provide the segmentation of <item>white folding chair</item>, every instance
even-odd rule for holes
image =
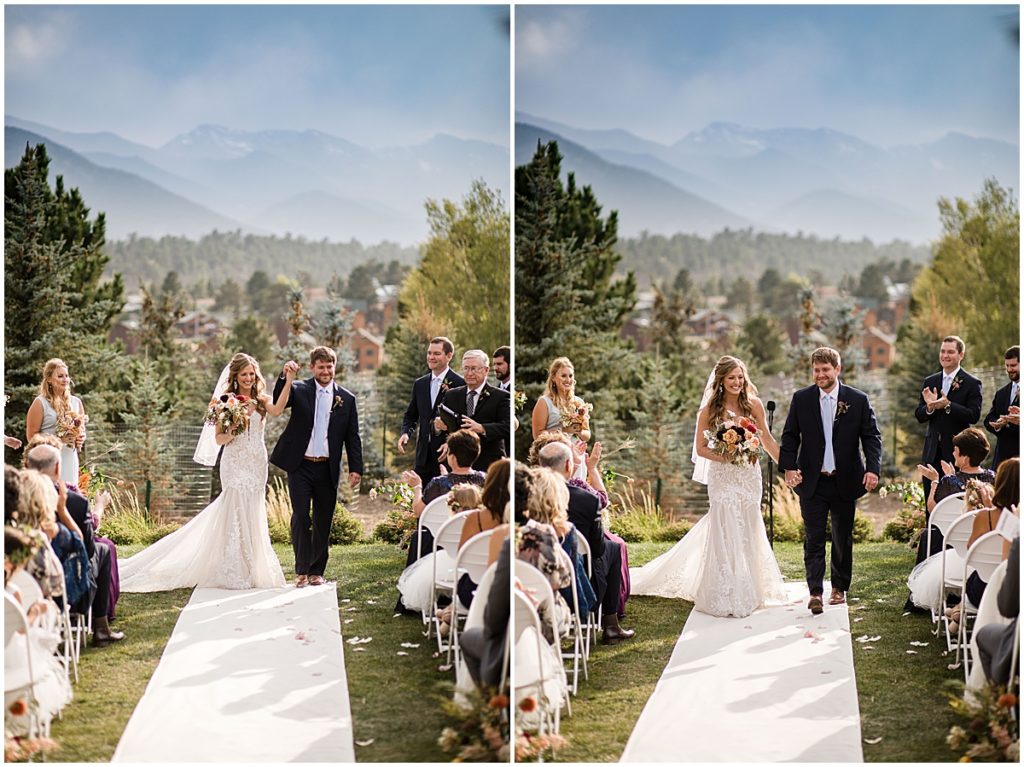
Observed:
[[[991,531],[979,537],[967,550],[964,564],[961,591],[961,615],[959,623],[957,650],[957,661],[963,648],[963,663],[966,683],[970,668],[971,657],[967,627],[968,618],[976,615],[977,609],[970,605],[966,593],[966,583],[970,572],[974,571],[987,583],[1002,560],[1003,538],[999,532]]]
[[[482,627],[484,622],[483,618],[497,566],[497,561],[488,567],[478,582],[476,594],[470,607],[465,620],[464,631],[476,627]],[[455,685],[456,691],[470,689],[474,686],[463,658],[460,653],[460,662],[455,665],[456,681]]]
[[[951,524],[957,519],[964,514],[964,491],[946,497],[937,503],[928,517],[926,528],[925,550],[930,556],[933,533],[933,527],[938,529],[941,534],[945,536]],[[938,613],[933,607],[929,607],[933,624],[938,624],[943,613],[944,601],[939,606]]]
[[[448,501],[449,494],[445,494],[431,501],[426,505],[417,522],[416,540],[419,546],[418,551],[419,557],[424,556],[422,532],[426,530],[436,537],[437,532],[440,528],[451,516]]]
[[[950,549],[963,559],[966,555],[967,546],[976,512],[967,512],[958,517],[947,529],[944,537],[945,543],[941,560],[941,589],[940,598],[941,622],[935,631],[944,633],[948,651],[954,649],[956,642],[949,632],[949,620],[943,608],[946,602],[947,592],[954,591],[959,592],[963,587],[963,572],[962,567],[955,568],[946,566]]]
[[[462,606],[457,593],[457,585],[463,573],[467,574],[477,585],[488,567],[489,546],[492,530],[486,530],[471,537],[455,552],[454,577],[454,586],[452,596],[452,605],[451,638],[448,644],[448,663],[452,663],[452,654],[456,665],[460,659],[460,653],[458,645],[458,634],[459,616],[465,617],[469,609]]]
[[[544,683],[556,680],[548,674],[548,665],[545,661],[540,617],[528,597],[516,588],[513,595],[514,612],[513,617],[516,671],[513,677],[513,703],[518,704],[520,693],[527,695],[533,692],[537,699],[538,735],[543,737],[548,728],[553,733],[560,732],[560,702],[554,704],[548,697]],[[515,704],[516,719],[520,720],[525,716],[520,706]],[[528,725],[517,722],[517,729],[527,730]],[[533,641],[523,637],[531,629]],[[543,761],[543,754],[538,754],[538,761]]]
[[[561,639],[563,627],[557,621],[558,615],[555,606],[557,599],[553,590],[547,578],[543,573],[530,563],[522,560],[517,560],[515,574],[525,589],[533,593],[535,599],[538,603],[548,605],[547,609],[552,615],[552,629],[562,660],[574,658],[574,654],[564,652],[561,648]],[[574,633],[574,648],[576,652],[573,670],[573,681],[571,687],[568,682],[568,676],[566,672],[566,686],[573,695],[577,694],[578,685],[579,663],[582,653],[582,641],[579,637],[578,606],[577,601],[576,618],[573,628],[577,629]],[[571,716],[571,702],[567,699],[569,706],[568,712]]]
[[[455,592],[454,566],[438,568],[439,553],[444,551],[454,560],[464,523],[471,510],[447,517],[434,534],[434,542],[432,562],[432,575],[430,596],[423,619],[427,626],[426,636],[429,638],[435,627],[440,627],[436,615],[438,608],[437,599],[440,592]],[[437,631],[438,652],[444,650],[443,639]]]
[[[595,608],[586,615],[582,627],[585,634],[584,649],[585,657],[589,659],[591,647],[591,637],[596,643],[602,620],[602,606],[599,601]],[[588,541],[577,529],[575,537],[577,545],[577,552],[584,557],[586,576],[592,581],[592,574],[594,565],[591,549]]]
[[[4,679],[5,709],[21,696],[26,698],[28,713],[28,738],[49,735],[49,721],[41,722],[35,691],[36,679],[32,663],[31,640],[29,636],[29,622],[22,606],[11,594],[4,592],[4,602],[5,658],[9,658],[16,650],[15,643],[24,643],[25,663],[24,667],[5,669]]]

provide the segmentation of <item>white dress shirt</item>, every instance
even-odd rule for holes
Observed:
[[[316,387],[315,402],[315,408],[312,434],[305,455],[309,457],[329,457],[329,449],[327,433],[330,414],[333,404],[333,383],[325,387],[315,382]]]
[[[944,396],[948,396],[952,383],[952,382],[961,371],[960,365],[948,375],[943,371],[942,392]]]
[[[447,366],[441,373],[432,376],[430,383],[430,389],[431,407],[437,402],[440,389],[448,373],[449,369]]]
[[[822,467],[823,472],[830,473],[836,470],[834,451],[832,443],[833,429],[835,418],[839,386],[838,380],[833,388],[827,392],[819,389],[821,414],[825,443],[825,449]]]

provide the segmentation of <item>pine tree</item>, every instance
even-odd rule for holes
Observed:
[[[170,490],[173,477],[174,458],[168,439],[168,427],[172,406],[165,391],[165,384],[156,359],[136,358],[130,363],[129,378],[131,384],[127,393],[125,409],[120,415],[126,427],[124,434],[125,449],[122,454],[126,459],[125,480],[134,484],[141,503],[145,503],[148,495],[150,512],[158,513],[172,507],[173,500]]]
[[[614,212],[602,219],[600,206],[589,187],[578,190],[571,172],[564,188],[560,180],[561,156],[555,141],[539,147],[531,162],[516,169],[516,374],[518,385],[533,398],[541,394],[551,359],[568,355],[574,362],[579,394],[595,405],[595,426],[635,401],[635,387],[627,386],[634,363],[626,343],[617,336],[624,319],[635,303],[635,278],[612,279],[620,257],[613,249],[618,218]]]

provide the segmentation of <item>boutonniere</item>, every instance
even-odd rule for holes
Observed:
[[[485,387],[481,392],[480,397],[480,402],[487,398],[491,395],[491,388]]]
[[[959,389],[963,381],[963,378],[956,377],[951,384],[950,389],[951,392]]]
[[[333,413],[343,405],[343,401],[341,397],[336,395],[334,398],[333,404],[330,413],[334,414]]]
[[[835,420],[838,420],[838,418],[847,412],[849,408],[849,403],[845,401],[839,400],[837,402]]]
[[[450,381],[446,378],[442,380],[442,381],[439,387],[439,397],[443,397],[448,391],[451,387]]]

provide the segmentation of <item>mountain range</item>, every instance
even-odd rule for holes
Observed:
[[[763,231],[813,234],[823,238],[868,239],[880,242],[898,239],[920,244],[935,240],[942,233],[936,205],[939,197],[972,199],[980,193],[986,178],[995,178],[1004,186],[1017,187],[1020,148],[1007,142],[950,133],[931,143],[883,148],[837,130],[792,128],[756,129],[725,122],[715,122],[668,145],[651,141],[621,129],[599,130],[580,128],[523,113],[516,113],[515,164],[528,163],[539,141],[557,140],[563,156],[563,173],[574,172],[579,183],[591,185],[600,203],[619,212],[619,230],[622,235],[691,233],[707,236],[726,227],[750,227]]]
[[[46,143],[51,160],[51,180],[62,174],[68,187],[78,187],[93,210],[106,212],[108,237],[180,235],[196,237],[212,230],[238,229],[259,234],[295,235],[317,240],[376,242],[386,240],[407,245],[422,241],[429,233],[424,207],[426,199],[463,199],[475,179],[482,179],[509,200],[508,149],[495,144],[440,134],[420,144],[370,149],[321,131],[243,131],[215,125],[201,125],[159,147],[144,146],[110,132],[78,133],[6,115],[5,120],[5,168],[19,162],[26,144]]]

